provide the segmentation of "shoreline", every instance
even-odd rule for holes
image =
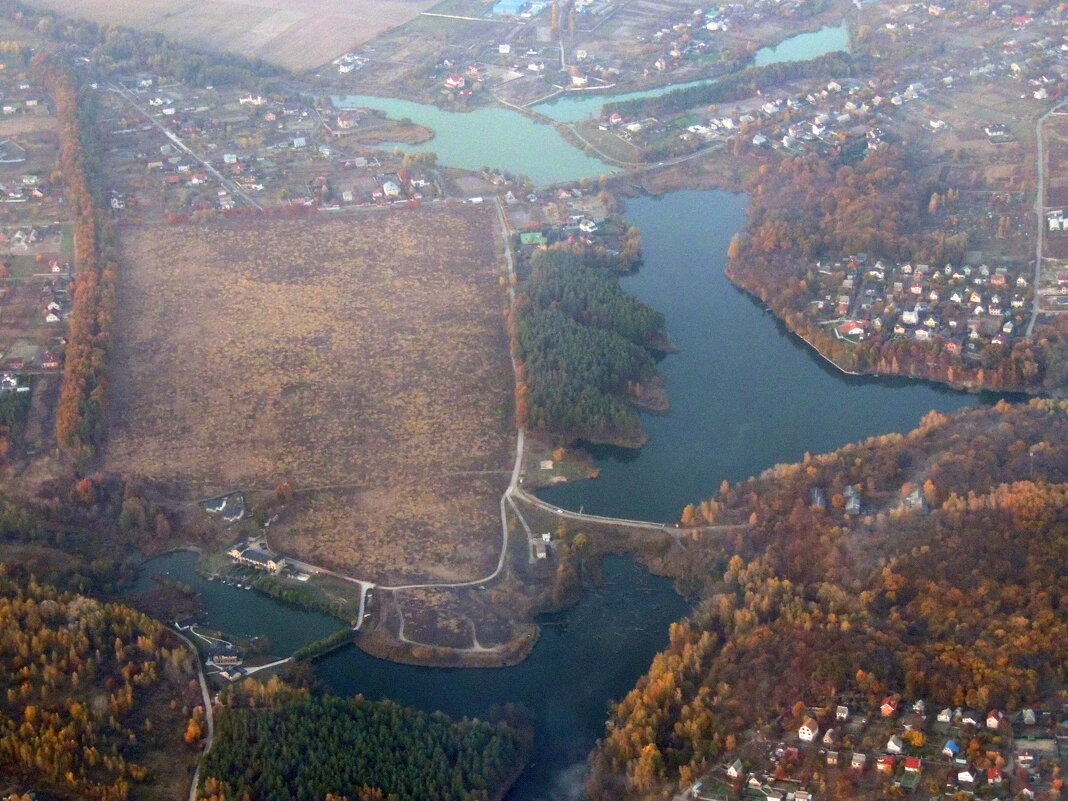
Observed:
[[[974,394],[985,392],[1025,395],[1029,397],[1043,397],[1050,394],[1045,392],[1023,388],[1000,389],[973,383],[952,382],[942,379],[899,372],[857,371],[848,369],[834,360],[809,338],[789,325],[786,320],[776,313],[765,300],[735,279],[728,267],[723,271],[731,284],[756,302],[791,336],[800,340],[816,355],[839,373],[853,378],[898,379],[927,383],[961,393]]]

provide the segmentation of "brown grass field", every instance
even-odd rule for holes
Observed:
[[[513,456],[512,375],[502,317],[506,299],[499,283],[502,249],[492,208],[467,206],[266,221],[220,221],[203,226],[133,227],[123,230],[123,259],[106,469],[161,481],[189,500],[232,488],[269,489],[284,478],[294,484],[295,498],[270,531],[271,545],[282,552],[381,582],[414,578],[465,580],[486,575],[496,563],[500,539],[498,499],[507,483]]]
[[[29,5],[54,11],[70,17],[81,17],[107,24],[119,24],[158,32],[177,42],[208,50],[233,52],[249,57],[258,57],[296,71],[316,67],[386,31],[408,21],[435,4],[439,0],[195,0],[28,0]]]

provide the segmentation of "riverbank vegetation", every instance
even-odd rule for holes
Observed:
[[[309,644],[299,649],[293,653],[291,658],[295,661],[310,661],[352,641],[354,635],[350,629],[345,628]]]
[[[124,801],[129,798],[159,799],[179,797],[188,784],[182,739],[199,692],[190,693],[189,682],[196,677],[195,655],[170,635],[162,625],[127,607],[53,589],[21,571],[0,566],[0,666],[7,677],[5,695],[0,695],[0,775],[31,789],[97,801]]]
[[[602,253],[562,243],[532,254],[530,279],[522,286],[514,322],[516,353],[519,365],[517,414],[531,430],[572,438],[637,447],[646,439],[634,410],[634,402],[644,402],[655,408],[667,408],[659,386],[652,350],[672,347],[663,329],[664,316],[626,293]]]
[[[353,584],[349,587],[344,584],[338,583],[337,589],[346,590],[345,596],[329,592],[321,585],[324,581],[318,576],[306,582],[302,582],[256,571],[251,577],[251,583],[254,588],[268,596],[306,610],[321,612],[336,618],[349,626],[355,625],[359,606],[359,585]]]
[[[529,733],[504,723],[488,723],[477,720],[452,721],[441,713],[429,714],[388,701],[372,702],[359,696],[349,699],[312,695],[305,690],[287,688],[276,680],[264,686],[250,680],[224,694],[213,748],[204,758],[199,796],[202,801],[243,798],[259,801],[320,801],[324,798],[361,800],[421,798],[444,801],[490,801],[501,798],[523,766],[530,745]]]
[[[616,709],[593,756],[588,789],[591,799],[651,799],[688,786],[714,764],[729,763],[736,747],[754,728],[793,722],[795,706],[834,709],[835,699],[849,693],[875,709],[884,695],[896,693],[941,705],[1017,710],[1064,681],[1068,646],[1068,578],[1063,570],[1068,541],[1068,403],[1036,399],[1027,404],[968,410],[950,417],[932,411],[914,432],[876,437],[796,464],[777,466],[683,513],[695,523],[744,522],[746,530],[718,539],[694,534],[672,571],[683,588],[701,599],[691,617],[672,626],[669,645]]]
[[[857,63],[857,59],[846,52],[834,52],[817,58],[800,61],[787,61],[761,66],[750,67],[713,80],[647,97],[604,103],[600,116],[608,117],[615,113],[628,118],[660,117],[707,105],[741,100],[759,95],[763,91],[791,81],[825,78],[846,78],[868,69],[870,65]]]

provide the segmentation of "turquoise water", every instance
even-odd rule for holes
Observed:
[[[448,112],[431,105],[402,100],[355,95],[334,98],[335,105],[343,108],[366,107],[381,110],[394,119],[408,118],[435,131],[434,139],[420,145],[397,145],[405,152],[433,151],[442,165],[474,170],[484,166],[527,176],[538,186],[611,174],[614,168],[571,145],[551,125],[538,122],[515,110],[496,107],[464,112]]]
[[[136,583],[128,592],[137,593],[153,589],[158,574],[187,585],[200,594],[208,627],[244,638],[267,634],[270,642],[270,654],[281,657],[288,656],[301,647],[322,638],[344,626],[339,621],[326,615],[307,611],[275,601],[255,591],[245,590],[217,581],[209,581],[196,572],[197,554],[190,551],[176,551],[151,559],[144,565]]]
[[[409,119],[434,131],[434,138],[420,145],[396,144],[404,152],[434,151],[442,165],[476,170],[483,166],[527,176],[538,186],[612,174],[615,168],[571,145],[550,125],[539,122],[513,109],[494,107],[465,112],[446,111],[432,105],[367,95],[334,96],[334,104],[340,108],[368,107],[382,111],[394,119]],[[774,47],[758,50],[755,56],[757,65],[812,58],[848,47],[848,34],[842,25],[791,37]],[[535,111],[562,122],[576,122],[595,117],[605,101],[655,96],[674,89],[700,84],[702,80],[618,95],[581,94],[571,93],[533,107]]]
[[[816,31],[796,35],[785,40],[774,46],[763,48],[757,51],[754,57],[754,67],[786,62],[807,60],[838,51],[849,51],[849,39],[848,32],[844,25],[837,26],[826,26]]]
[[[578,122],[599,116],[601,106],[607,102],[616,102],[658,96],[672,90],[699,85],[708,82],[702,79],[652,89],[615,95],[569,92],[550,100],[531,107],[535,111],[559,121],[568,122]],[[774,46],[760,49],[754,54],[754,66],[764,66],[781,62],[811,59],[840,50],[848,50],[848,32],[843,25],[824,27],[817,31],[794,35]]]

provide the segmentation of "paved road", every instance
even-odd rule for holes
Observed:
[[[240,187],[217,171],[209,162],[203,159],[190,148],[175,134],[159,122],[159,120],[139,105],[135,96],[120,85],[113,85],[109,90],[121,96],[137,111],[164,134],[175,146],[195,160],[225,188],[233,194],[239,197],[255,209],[262,211],[263,207]]]
[[[367,593],[376,586],[373,582],[356,578],[319,566],[287,556],[286,561],[303,572],[311,574],[325,574],[360,585],[360,598],[356,624],[352,627],[354,631],[358,631],[362,626],[364,616]]]
[[[497,578],[504,570],[508,552],[509,528],[506,507],[511,506],[527,533],[529,543],[532,537],[531,531],[515,503],[517,499],[568,520],[637,529],[665,532],[679,540],[683,532],[695,530],[705,532],[733,530],[746,527],[741,525],[706,526],[695,529],[681,529],[674,525],[647,521],[622,519],[574,512],[553,506],[521,488],[518,478],[522,469],[525,446],[525,430],[520,426],[517,431],[516,450],[509,483],[499,502],[502,536],[500,553],[496,568],[487,576],[459,582],[427,582],[397,585],[379,585],[289,557],[288,561],[300,570],[311,573],[323,573],[361,585],[359,620],[353,630],[358,630],[363,622],[366,594],[371,588],[394,591],[437,588],[460,588],[482,585]],[[510,232],[502,200],[498,197],[494,202],[505,253],[509,302],[515,305],[515,264],[509,240]],[[666,163],[677,163],[701,154],[692,154]],[[513,370],[517,371],[515,352],[510,352]]]
[[[521,22],[508,19],[502,19],[491,17],[478,17],[448,14],[428,12],[421,12],[421,16],[433,17],[460,20],[464,21],[485,22],[505,24],[522,24]]]

